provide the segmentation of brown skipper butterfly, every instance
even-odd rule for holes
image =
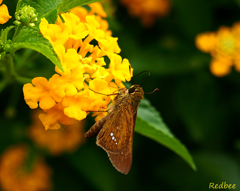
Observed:
[[[104,149],[107,153],[111,162],[116,169],[124,174],[128,174],[131,167],[132,161],[132,152],[133,136],[136,120],[138,107],[140,102],[143,98],[144,92],[142,88],[138,85],[133,85],[128,89],[126,88],[120,89],[113,101],[107,108],[108,114],[104,117],[95,123],[85,134],[86,138],[97,136],[96,144]],[[155,89],[152,93],[159,89]]]

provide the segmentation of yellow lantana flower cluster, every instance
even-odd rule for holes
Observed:
[[[29,135],[36,145],[37,145],[41,148],[47,149],[50,154],[55,156],[61,154],[65,152],[72,152],[78,148],[79,146],[83,144],[85,140],[84,133],[84,120],[80,121],[75,121],[73,125],[67,126],[62,126],[58,131],[52,130],[45,131],[43,127],[43,125],[38,117],[41,112],[41,111],[37,109],[32,112],[32,123],[29,128]]]
[[[123,5],[127,7],[129,14],[135,17],[139,17],[143,25],[147,27],[151,26],[157,18],[162,17],[168,14],[170,10],[170,4],[169,0],[120,0],[120,1]]]
[[[62,13],[55,24],[49,24],[47,20],[43,18],[39,26],[41,34],[50,41],[62,65],[63,71],[56,67],[55,68],[56,73],[48,80],[43,77],[37,77],[32,80],[32,83],[25,84],[23,88],[24,98],[29,107],[33,109],[39,107],[45,111],[45,114],[41,114],[39,117],[46,129],[60,129],[59,122],[65,125],[73,124],[75,119],[80,120],[84,119],[90,111],[95,111],[93,115],[97,115],[96,120],[100,120],[107,112],[96,112],[106,110],[107,106],[111,101],[111,97],[106,95],[112,94],[119,87],[125,87],[122,83],[131,79],[132,71],[128,60],[123,58],[119,55],[120,49],[117,42],[118,38],[111,37],[111,31],[108,30],[108,23],[104,18],[106,15],[100,3],[94,3],[89,5],[91,11],[87,11],[85,8],[79,7],[75,8],[67,13]]]
[[[32,169],[26,169],[26,164],[25,163],[28,151],[27,145],[19,145],[17,146],[13,146],[9,148],[2,154],[0,162],[0,189],[7,191],[37,191],[41,190],[48,191],[52,190],[51,175],[51,170],[46,164],[42,158],[36,158],[35,162],[31,168]]]
[[[196,37],[196,44],[197,48],[204,52],[210,53],[213,58],[210,65],[210,71],[216,76],[221,77],[226,75],[230,73],[232,65],[233,66],[234,66],[236,70],[240,72],[240,22],[234,24],[231,28],[223,26],[219,28],[220,29],[216,32],[208,32],[200,34]]]
[[[7,22],[11,17],[9,14],[7,6],[4,4],[3,3],[2,5],[3,0],[0,0],[0,4],[2,4],[1,6],[0,7],[0,24],[3,24]]]

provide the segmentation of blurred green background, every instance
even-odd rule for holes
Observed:
[[[209,182],[219,184],[225,181],[229,184],[236,184],[236,190],[240,190],[240,91],[240,74],[234,70],[227,76],[219,78],[212,75],[209,70],[210,55],[201,52],[195,46],[195,38],[197,34],[209,31],[217,31],[221,25],[230,26],[240,20],[240,0],[171,0],[171,11],[167,16],[157,19],[151,27],[144,27],[138,18],[134,18],[129,15],[126,8],[117,1],[113,1],[116,7],[115,16],[109,19],[110,28],[113,32],[113,36],[119,38],[118,42],[121,49],[121,57],[128,58],[134,70],[134,75],[145,70],[151,72],[151,76],[143,85],[144,92],[149,92],[159,87],[159,92],[145,96],[160,113],[164,121],[174,134],[189,150],[192,155],[197,167],[196,173],[177,155],[163,146],[147,138],[135,133],[133,148],[133,164],[129,175],[124,175],[115,170],[112,166],[105,152],[95,144],[95,138],[89,139],[75,153],[62,155],[57,157],[47,156],[46,161],[53,171],[52,179],[55,191],[76,191],[80,190],[119,191],[125,190],[152,191],[164,190],[168,191],[202,191],[209,190]],[[0,153],[10,145],[29,141],[24,134],[26,129],[31,123],[31,111],[24,101],[22,93],[22,84],[13,83],[1,92],[0,111]],[[54,65],[43,56],[30,50],[20,50],[16,55],[16,61],[21,69],[22,74],[29,77],[40,76],[50,77],[54,71]],[[3,2],[8,6],[10,15],[14,16],[17,0],[5,1]],[[146,74],[133,79],[132,83],[140,84],[146,78]],[[93,118],[87,117],[86,131],[94,124]],[[4,28],[12,22],[0,26]]]

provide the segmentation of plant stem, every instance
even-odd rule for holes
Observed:
[[[16,81],[17,81],[21,84],[31,83],[32,79],[30,78],[24,77],[17,75],[15,77]]]
[[[25,25],[22,24],[20,25],[18,25],[15,30],[14,36],[13,36],[12,40],[13,42],[15,38],[19,33],[23,27]]]
[[[13,60],[13,58],[11,54],[7,54],[6,57],[7,57],[6,61],[7,60],[6,66],[7,70],[6,69],[7,75],[6,74],[7,81],[11,82],[15,80],[22,84],[28,83],[32,81],[31,80],[30,78],[23,77],[18,75],[16,71],[15,70]]]

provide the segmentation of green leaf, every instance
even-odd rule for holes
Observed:
[[[183,158],[192,168],[192,169],[196,170],[196,167],[194,162],[191,156],[185,146],[177,139],[174,136],[170,131],[163,121],[158,111],[152,106],[151,105],[149,101],[145,99],[143,99],[140,104],[139,106],[135,131],[139,133],[156,141],[170,149],[177,154]]]
[[[31,7],[35,8],[37,13],[38,13],[38,22],[40,22],[40,19],[44,17],[51,23],[55,23],[56,19],[57,19],[58,11],[58,7],[61,2],[62,4],[62,0],[26,0],[19,0],[16,11],[20,10],[20,9],[26,5],[30,5]]]
[[[42,18],[42,17],[58,7],[58,5],[63,1],[61,0],[30,0],[19,0],[16,11],[20,10],[23,7],[27,5],[29,5],[34,8],[35,8],[38,14],[38,17]]]
[[[42,36],[37,30],[31,28],[25,27],[24,26],[18,35],[17,35],[12,44],[12,51],[14,52],[22,48],[25,48],[32,49],[39,52],[49,59],[50,60],[58,67],[62,70],[62,67],[58,58],[54,51],[52,46],[49,41]]]
[[[73,8],[78,6],[85,5],[96,2],[100,1],[102,0],[63,0],[62,4],[59,7],[59,11],[58,11],[59,13],[68,11],[69,10]]]
[[[16,26],[10,26],[6,28],[7,29],[2,30],[1,35],[1,41],[4,43],[8,42],[7,41],[8,34],[10,30],[14,28]]]
[[[51,23],[55,23],[58,15],[60,13],[68,11],[73,8],[79,6],[88,4],[96,2],[101,0],[19,0],[17,7],[17,11],[26,5],[30,5],[31,7],[35,8],[37,13],[38,13],[38,22],[40,22],[40,19],[44,17],[45,18]]]

